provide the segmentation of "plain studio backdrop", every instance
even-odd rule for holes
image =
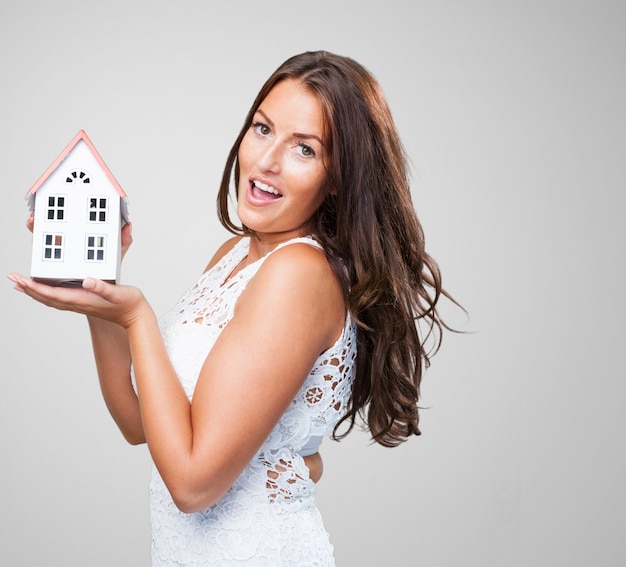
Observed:
[[[469,334],[447,336],[424,381],[422,435],[393,450],[370,446],[368,436],[358,431],[339,444],[324,440],[325,474],[318,486],[319,502],[341,566],[614,566],[625,562],[624,346],[624,197],[626,173],[626,5],[621,1],[413,1],[219,2],[3,0],[0,6],[0,138],[2,271],[28,273],[31,243],[24,194],[78,131],[84,128],[128,195],[136,240],[123,266],[122,282],[140,286],[159,314],[171,307],[202,270],[226,233],[216,220],[215,197],[226,155],[262,82],[287,57],[306,50],[325,49],[356,58],[380,80],[411,159],[414,202],[425,229],[428,249],[441,265],[445,286],[468,308],[470,319],[446,307],[451,322]],[[0,565],[148,566],[150,541],[148,507],[149,456],[145,447],[128,447],[109,417],[99,393],[86,323],[81,316],[50,310],[14,292],[8,280],[1,288],[0,473]]]

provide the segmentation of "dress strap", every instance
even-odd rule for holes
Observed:
[[[278,245],[272,250],[266,254],[265,259],[274,252],[288,245],[298,243],[303,243],[308,244],[321,250],[324,250],[321,244],[315,240],[312,236],[308,235],[303,237],[297,237],[284,242]]]

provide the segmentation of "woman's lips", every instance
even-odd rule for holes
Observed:
[[[263,182],[256,180],[252,180],[249,187],[249,193],[254,201],[263,202],[269,202],[274,201],[282,197],[282,194],[272,186]]]

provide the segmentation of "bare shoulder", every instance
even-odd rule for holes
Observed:
[[[215,253],[206,267],[205,272],[212,268],[216,264],[229,252],[233,249],[233,247],[243,238],[240,236],[235,236],[225,241],[218,249]]]
[[[340,284],[332,270],[324,252],[318,248],[306,243],[294,243],[273,252],[259,269],[261,279],[267,278],[285,280],[281,286],[292,287],[296,282],[304,286],[303,292],[307,292],[305,288],[322,286],[327,287],[329,292],[341,292]]]
[[[294,243],[273,252],[265,261],[240,298],[237,308],[265,310],[266,316],[278,315],[292,324],[310,324],[319,330],[319,338],[326,348],[334,343],[343,328],[345,320],[345,303],[340,283],[334,273],[323,251],[306,243]]]

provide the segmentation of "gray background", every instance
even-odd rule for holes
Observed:
[[[324,441],[326,472],[319,486],[319,500],[340,566],[418,565],[422,566],[617,565],[625,560],[625,464],[623,410],[624,234],[623,225],[626,149],[626,9],[623,1],[417,1],[215,2],[2,0],[0,7],[0,168],[4,193],[0,217],[2,272],[28,272],[30,243],[23,195],[80,128],[84,128],[129,196],[136,240],[123,269],[123,281],[140,286],[161,314],[198,275],[225,234],[216,221],[214,200],[225,156],[261,83],[285,58],[300,51],[323,48],[357,58],[375,74],[383,86],[413,164],[414,196],[430,250],[442,267],[445,284],[470,311],[470,322],[447,308],[452,322],[473,333],[447,337],[424,382],[423,436],[392,450],[369,446],[367,436],[359,432],[340,444]],[[0,397],[1,565],[144,566],[149,565],[148,456],[146,449],[126,446],[109,417],[99,394],[85,321],[77,315],[50,311],[13,292],[8,280],[0,289],[3,310]]]

